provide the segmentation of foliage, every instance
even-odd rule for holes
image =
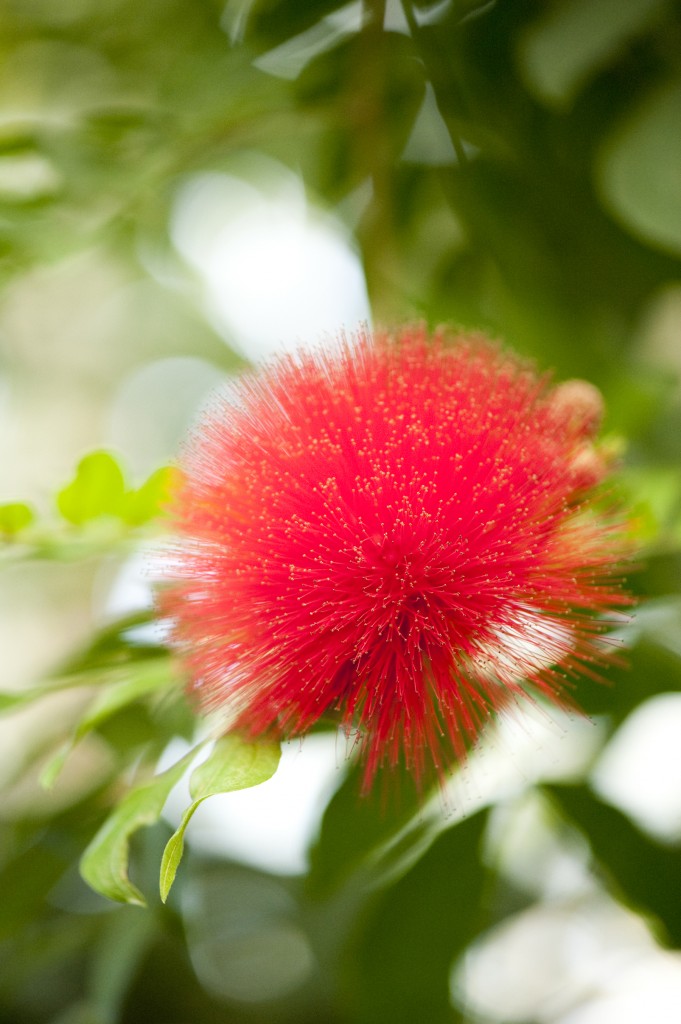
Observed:
[[[83,616],[80,648],[22,687],[7,678],[0,699],[7,753],[0,763],[0,1023],[33,1024],[328,1021],[335,1024],[426,1019],[432,1024],[480,1018],[461,973],[476,949],[551,896],[546,862],[531,880],[534,852],[510,855],[512,828],[529,806],[539,809],[549,846],[587,866],[584,892],[605,894],[645,919],[659,943],[678,949],[681,933],[674,888],[680,867],[679,832],[661,837],[595,792],[592,762],[644,702],[681,689],[680,609],[681,515],[679,362],[681,249],[681,204],[678,198],[681,12],[674,0],[506,0],[341,4],[340,0],[99,0],[12,0],[4,5],[1,43],[0,186],[1,369],[13,399],[37,387],[38,405],[107,402],[131,370],[159,358],[200,358],[222,375],[240,364],[208,317],[195,276],[177,255],[170,228],[179,191],[196,173],[223,172],[247,179],[263,156],[301,176],[309,199],[344,224],[357,242],[376,321],[444,320],[496,334],[558,376],[593,379],[605,395],[611,444],[622,447],[621,498],[634,508],[641,555],[629,582],[642,604],[633,623],[619,630],[628,649],[602,686],[585,679],[574,696],[600,727],[593,752],[567,780],[531,772],[512,790],[500,783],[462,814],[444,813],[438,796],[421,807],[409,777],[397,769],[388,788],[361,799],[356,767],[346,765],[324,812],[305,876],[286,878],[192,849],[192,812],[208,796],[261,783],[275,771],[279,751],[224,738],[191,774],[189,807],[176,833],[161,817],[167,796],[213,738],[200,728],[149,608],[111,619]],[[79,436],[75,475],[10,489],[0,509],[0,551],[10,610],[21,599],[21,573],[36,573],[35,608],[46,602],[48,573],[64,572],[76,583],[156,542],[173,471],[157,462],[135,475],[136,438],[120,458],[98,432]],[[179,736],[185,753],[171,765],[162,756]],[[38,318],[38,342],[22,334],[28,315]],[[43,428],[33,455],[51,449],[50,427]],[[15,729],[27,738],[20,755],[9,741]],[[108,328],[97,317],[116,308]]]

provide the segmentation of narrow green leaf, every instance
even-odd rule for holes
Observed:
[[[115,677],[116,681],[102,690],[94,700],[78,723],[71,737],[57,752],[44,769],[41,778],[41,784],[46,788],[52,788],[69,754],[81,739],[121,709],[138,700],[160,689],[166,688],[177,682],[170,658],[165,656],[129,665],[124,671],[122,679],[118,672]]]
[[[27,689],[22,691],[9,693],[0,693],[0,714],[20,707],[34,699],[45,694],[45,687]]]
[[[88,674],[85,673],[71,676],[61,677],[53,682],[6,693],[0,693],[0,714],[21,708],[25,705],[61,691],[99,684],[103,673],[99,670]]]
[[[16,502],[0,504],[0,534],[4,534],[6,538],[10,538],[21,532],[26,527],[32,523],[35,517],[33,511],[30,506],[24,503]]]
[[[190,779],[190,793],[194,801],[185,811],[180,825],[167,844],[162,859],[159,884],[161,899],[165,903],[171,888],[182,856],[184,845],[184,834],[188,824],[199,805],[210,796],[250,788],[268,780],[275,773],[282,753],[278,744],[250,743],[235,735],[227,735],[218,740],[209,758],[195,769]]]
[[[126,669],[124,678],[103,690],[98,696],[79,723],[75,733],[76,741],[85,735],[123,707],[150,694],[177,684],[179,681],[173,670],[173,663],[169,657],[165,656],[132,665]]]
[[[80,461],[74,479],[58,493],[56,501],[60,513],[69,522],[79,525],[103,515],[111,515],[116,516],[120,514],[125,488],[123,474],[116,460],[109,452],[97,451],[89,454]]]
[[[167,656],[151,656],[148,649],[140,649],[145,656],[138,661],[127,660],[115,668],[108,667],[104,657],[97,663],[76,662],[66,668],[73,669],[47,683],[11,692],[0,693],[0,713],[12,710],[60,691],[93,686],[103,687],[119,679],[119,686],[111,696],[111,700],[117,702],[114,711],[140,696],[165,685],[171,685],[176,681]],[[110,698],[103,694],[102,702],[105,706]],[[101,708],[101,720],[108,717]],[[135,673],[135,679],[130,679],[131,673]],[[128,654],[122,649],[121,654]],[[147,668],[151,670],[147,676]]]
[[[140,626],[144,626],[153,620],[154,614],[153,609],[146,609],[126,616],[106,626],[95,634],[86,647],[68,659],[62,667],[59,675],[64,676],[91,671],[94,669],[120,665],[124,662],[140,660],[158,654],[158,644],[142,644],[130,642],[130,633]]]
[[[184,834],[191,818],[202,801],[198,800],[192,803],[185,811],[179,827],[167,843],[163,854],[159,879],[159,889],[162,902],[166,902],[174,881],[184,851]]]
[[[156,823],[159,819],[168,796],[173,787],[180,779],[198,752],[199,747],[195,747],[179,761],[161,774],[129,791],[106,820],[87,848],[81,860],[80,869],[81,876],[91,888],[112,900],[142,906],[146,905],[143,895],[128,879],[129,839],[141,827]]]
[[[43,768],[40,774],[40,783],[43,788],[48,790],[52,788],[62,770],[65,763],[75,744],[73,738],[61,744],[55,753]]]

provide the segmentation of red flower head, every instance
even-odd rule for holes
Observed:
[[[428,336],[423,328],[406,329],[398,336],[361,334],[332,352],[282,359],[258,373],[245,377],[199,428],[185,460],[185,480],[172,514],[178,538],[163,604],[201,703],[207,709],[226,708],[234,726],[251,734],[302,734],[323,716],[333,715],[360,735],[368,785],[379,765],[403,759],[420,780],[433,767],[439,775],[474,742],[489,716],[535,691],[562,704],[564,684],[575,671],[603,660],[603,613],[629,602],[617,585],[617,564],[625,548],[616,516],[590,499],[608,468],[592,442],[602,412],[599,392],[586,382],[572,381],[552,388],[526,364],[480,337]]]

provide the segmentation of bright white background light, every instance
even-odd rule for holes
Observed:
[[[202,288],[206,314],[229,344],[256,362],[282,350],[314,345],[345,327],[350,330],[371,318],[362,265],[341,222],[311,209],[298,179],[275,164],[275,170],[268,166],[268,180],[261,190],[232,175],[214,173],[195,176],[179,192],[170,231],[176,248],[197,274]]]
[[[594,784],[600,794],[627,813],[643,827],[660,838],[677,840],[681,835],[681,760],[678,749],[681,732],[681,693],[660,694],[645,702],[634,711],[616,733],[601,756],[594,772]]]

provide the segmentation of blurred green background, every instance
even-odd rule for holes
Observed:
[[[313,1024],[507,1024],[676,1024],[681,1018],[681,371],[681,5],[670,0],[364,0],[0,0],[0,425],[1,645],[0,798],[0,1023],[5,1024]],[[172,795],[162,822],[133,836],[131,874],[150,908],[120,907],[91,892],[78,876],[78,860],[98,826],[135,776],[184,752],[195,731],[158,631],[148,626],[153,518],[163,487],[153,472],[170,461],[209,393],[245,366],[298,343],[316,343],[363,320],[388,325],[416,319],[480,329],[502,338],[559,378],[587,377],[602,389],[609,409],[604,430],[622,450],[621,493],[635,515],[642,556],[630,584],[641,600],[634,622],[619,631],[629,650],[607,687],[585,682],[578,695],[588,718],[524,720],[492,730],[482,752],[454,780],[444,808],[437,796],[420,811],[407,778],[393,807],[362,799],[342,742],[326,734],[289,746],[276,779],[249,793],[214,798],[188,831],[188,851],[166,907],[157,898],[157,864],[187,797]],[[66,738],[79,728],[78,741],[51,789],[40,783]],[[113,452],[80,465],[91,448]]]

